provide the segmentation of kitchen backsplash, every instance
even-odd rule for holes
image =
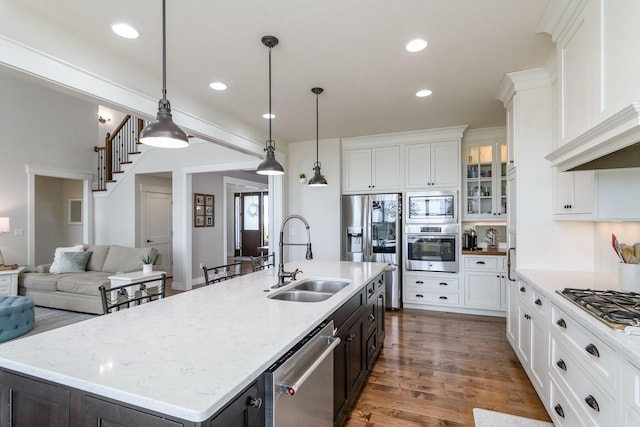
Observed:
[[[594,222],[595,229],[594,232],[595,237],[594,264],[594,269],[596,272],[617,277],[619,259],[612,249],[611,238],[613,232],[621,243],[632,244],[636,242],[640,242],[640,222]]]

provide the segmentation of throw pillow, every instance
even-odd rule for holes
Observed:
[[[65,252],[61,253],[60,266],[58,273],[70,273],[85,272],[87,264],[92,254],[91,250],[84,252]]]
[[[62,247],[56,248],[53,261],[48,272],[56,274],[59,273],[61,254],[67,252],[84,252],[84,246],[80,244],[81,245],[77,245],[70,247]]]

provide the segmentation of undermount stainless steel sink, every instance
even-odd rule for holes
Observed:
[[[294,286],[284,291],[268,295],[268,298],[281,300],[303,302],[314,302],[323,301],[331,297],[342,289],[349,285],[350,281],[326,279],[303,279]]]
[[[304,302],[316,302],[325,300],[334,295],[330,293],[329,293],[291,290],[267,296],[272,299],[291,301]]]
[[[304,279],[295,286],[293,288],[297,290],[301,290],[334,294],[338,292],[350,284],[350,282],[348,281],[325,279]]]

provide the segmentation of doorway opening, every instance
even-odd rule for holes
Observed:
[[[260,255],[268,251],[269,239],[269,227],[268,207],[269,196],[267,191],[258,191],[254,192],[234,193],[234,255],[237,257],[248,257]]]

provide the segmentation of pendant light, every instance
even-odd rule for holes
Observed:
[[[308,185],[312,187],[323,187],[328,185],[327,181],[321,173],[321,165],[318,159],[319,157],[319,135],[318,102],[318,95],[322,93],[323,89],[319,87],[315,87],[310,90],[316,95],[316,161],[313,168],[315,172],[313,177],[309,180]]]
[[[271,110],[271,51],[279,42],[277,38],[273,36],[264,36],[262,39],[262,43],[269,48],[269,119],[269,138],[266,142],[265,148],[266,154],[265,159],[258,167],[256,171],[258,174],[265,175],[280,175],[284,174],[284,168],[275,158],[275,142],[272,138],[272,118],[273,116]]]
[[[156,121],[150,123],[140,132],[139,139],[141,143],[152,146],[166,148],[183,148],[188,146],[188,138],[185,132],[180,129],[172,120],[170,104],[166,97],[166,23],[165,0],[162,0],[162,41],[163,45],[162,58],[162,67],[163,79],[162,98],[159,102]]]

